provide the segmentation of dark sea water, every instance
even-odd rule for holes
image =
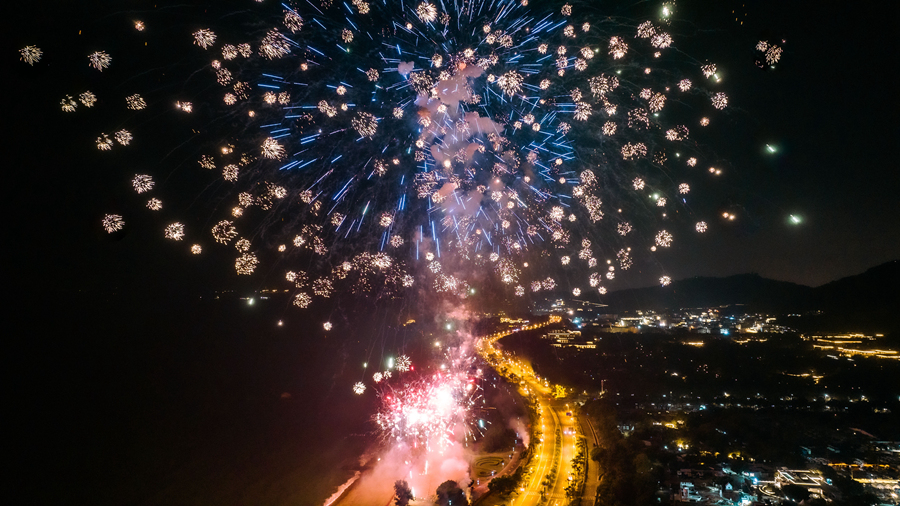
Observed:
[[[100,295],[75,293],[32,300],[15,319],[26,325],[11,337],[9,381],[14,414],[5,425],[12,438],[11,456],[17,469],[17,485],[33,504],[137,505],[264,504],[318,505],[353,474],[358,458],[372,442],[370,419],[377,399],[373,394],[354,396],[350,385],[363,379],[362,358],[377,362],[403,345],[390,325],[380,323],[378,314],[344,317],[331,307],[303,313],[280,299],[258,300],[252,306],[236,297],[217,300]],[[332,315],[335,329],[326,333],[321,326]]]

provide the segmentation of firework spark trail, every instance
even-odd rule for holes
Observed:
[[[620,152],[623,161],[665,160],[663,142],[650,126],[662,126],[647,114],[662,112],[673,87],[684,93],[697,89],[688,78],[662,83],[650,78],[638,97],[614,75],[644,66],[625,62],[644,37],[653,48],[669,48],[673,39],[649,22],[640,25],[635,42],[587,24],[581,35],[548,16],[538,23],[531,12],[517,3],[503,2],[492,10],[481,3],[456,6],[457,19],[429,4],[419,4],[413,14],[387,6],[363,9],[337,20],[326,11],[324,16],[285,9],[285,25],[293,34],[269,31],[259,52],[272,63],[273,72],[254,76],[269,104],[274,102],[274,89],[293,97],[297,91],[310,98],[269,112],[261,127],[268,136],[263,144],[262,156],[284,161],[279,169],[303,180],[301,198],[308,205],[302,222],[335,220],[318,232],[324,242],[339,242],[353,236],[372,247],[420,253],[423,248],[443,258],[453,251],[456,260],[490,258],[504,283],[518,281],[499,255],[518,265],[536,245],[566,250],[573,235],[596,235],[580,226],[580,215],[595,224],[603,218],[601,189],[591,159],[580,156],[576,141],[602,131],[610,152]],[[431,269],[436,290],[466,293],[467,282]],[[351,53],[358,72],[337,79],[320,71],[335,68],[333,62]],[[684,141],[689,134],[682,124],[665,130],[668,142]],[[362,30],[356,19],[367,19],[383,29],[378,33]],[[597,57],[591,47],[605,40],[610,58]],[[710,101],[717,109],[727,106],[727,96],[719,91]],[[568,209],[570,226],[553,213],[560,203]],[[713,64],[692,72],[693,76],[716,73]],[[568,124],[572,120],[586,123],[576,135]],[[324,43],[332,32],[342,34],[332,47]],[[332,146],[343,143],[349,146],[338,155]],[[554,46],[556,59],[541,56]],[[620,128],[622,110],[630,120]],[[240,75],[240,65],[226,75]],[[300,72],[289,69],[299,61]]]
[[[202,155],[198,163],[234,186],[237,199],[226,218],[233,230],[248,228],[240,220],[251,207],[280,217],[274,251],[310,267],[308,276],[319,280],[319,290],[297,287],[294,304],[303,308],[335,291],[395,291],[419,282],[436,291],[465,296],[474,282],[489,270],[516,295],[525,295],[528,284],[544,290],[565,287],[575,294],[606,287],[588,283],[600,274],[613,281],[616,270],[599,272],[595,268],[627,247],[637,259],[672,241],[673,231],[662,241],[652,233],[627,234],[636,226],[661,215],[670,217],[673,204],[692,214],[688,181],[703,176],[690,170],[703,158],[687,127],[668,118],[690,95],[704,100],[707,114],[728,107],[728,95],[716,89],[716,64],[685,65],[681,72],[655,70],[677,43],[661,23],[646,21],[636,26],[582,16],[576,4],[550,13],[530,9],[526,2],[370,3],[359,0],[351,4],[283,4],[257,43],[225,40],[226,27],[203,28],[185,36],[184,45],[209,59],[209,80],[219,91],[167,102],[188,113],[199,103],[220,116],[246,119],[213,127],[214,134],[230,140],[219,150]],[[272,256],[272,250],[243,251],[234,264],[238,274],[249,274]],[[96,139],[100,151],[130,144],[133,133],[123,130]],[[139,93],[125,96],[126,107],[136,112],[149,106]],[[107,52],[92,52],[90,64],[100,71],[112,62]],[[581,239],[592,239],[596,247],[590,256],[576,255]],[[79,103],[67,95],[60,108],[74,112]],[[31,46],[21,53],[28,64],[40,56]],[[637,215],[607,218],[615,209],[627,208]],[[79,98],[88,108],[97,98],[88,91]],[[216,230],[210,235],[190,237],[226,242]],[[274,15],[271,6],[259,6],[262,17]],[[676,180],[658,175],[664,172],[681,174]],[[659,210],[644,205],[649,194]],[[556,260],[548,264],[540,258],[548,254]],[[543,265],[555,265],[549,276]]]
[[[430,375],[420,376],[409,371],[409,358],[401,357],[394,366],[398,374],[392,379],[391,370],[375,373],[375,379],[382,405],[373,418],[380,430],[383,438],[391,445],[402,445],[413,451],[426,452],[441,450],[459,443],[470,435],[474,415],[472,409],[480,395],[479,379],[482,371],[474,366],[474,357],[467,356],[461,349],[451,349],[440,370]]]

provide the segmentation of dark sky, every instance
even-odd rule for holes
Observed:
[[[672,31],[679,49],[717,63],[731,101],[728,112],[715,120],[715,150],[727,163],[727,173],[713,198],[739,217],[733,224],[714,223],[715,233],[679,241],[659,259],[673,278],[755,272],[767,277],[815,286],[900,257],[900,224],[896,194],[900,181],[894,146],[897,135],[897,48],[890,40],[889,14],[872,5],[765,2],[680,2]],[[192,63],[181,54],[184,45],[169,43],[211,16],[203,2],[154,9],[150,2],[130,2],[126,10],[92,3],[89,7],[43,4],[38,11],[22,5],[11,16],[12,36],[5,45],[3,66],[8,86],[5,144],[7,240],[12,250],[13,277],[33,286],[70,288],[164,285],[174,279],[215,289],[236,284],[227,262],[201,262],[158,238],[162,221],[196,213],[196,222],[188,226],[207,227],[208,211],[218,205],[215,190],[197,182],[195,193],[179,202],[169,198],[163,220],[129,215],[129,234],[114,239],[101,232],[98,221],[106,210],[133,204],[126,177],[144,168],[158,174],[180,174],[196,160],[196,150],[183,150],[171,155],[152,150],[190,136],[190,123],[180,131],[162,131],[151,112],[139,120],[126,120],[110,106],[88,119],[59,112],[60,97],[87,89],[117,97],[136,87],[153,89],[146,98],[168,100],[176,91],[166,74],[191,75]],[[116,152],[99,156],[91,140],[110,124],[126,126],[137,134],[134,149],[149,156],[136,160]],[[785,40],[782,62],[773,70],[762,71],[754,65],[754,46],[759,39]],[[101,74],[85,66],[84,52],[105,48],[114,54],[116,64]],[[33,68],[18,60],[17,50],[28,43],[44,48],[45,58]],[[652,284],[657,273],[646,271],[617,286]],[[144,18],[154,22],[144,34],[136,35],[128,20]],[[184,91],[203,85],[198,78],[177,83]],[[648,12],[654,3],[636,5],[632,12]],[[767,143],[778,147],[776,155],[763,151]],[[802,217],[801,225],[789,224],[791,214]],[[249,288],[264,282],[239,280]],[[211,26],[224,12],[217,8]]]
[[[680,252],[682,275],[718,275],[755,271],[764,276],[814,286],[851,274],[900,256],[900,225],[896,190],[900,181],[892,146],[898,134],[896,86],[898,51],[887,39],[891,32],[884,12],[873,4],[794,2],[683,2],[680,13],[703,29],[713,29],[720,45],[711,49],[710,61],[724,62],[729,91],[738,111],[730,119],[735,133],[729,141],[734,186],[743,209],[738,226],[698,247],[692,245]],[[753,66],[753,45],[758,40],[785,40],[782,62],[774,71],[763,71]],[[768,143],[778,146],[778,154],[769,157],[762,148]],[[790,225],[787,218],[794,213],[804,220],[798,227]]]

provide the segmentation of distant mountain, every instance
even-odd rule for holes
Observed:
[[[895,260],[872,268],[861,274],[840,279],[821,286],[814,289],[812,303],[816,308],[822,310],[824,314],[807,323],[818,330],[828,328],[849,330],[853,329],[875,331],[900,331],[900,261]]]
[[[721,278],[699,277],[674,281],[667,287],[653,287],[615,291],[603,298],[602,302],[609,305],[610,312],[632,311],[641,309],[670,310],[681,308],[710,307],[743,304],[746,311],[756,311],[777,314],[797,313],[808,314],[820,312],[813,318],[805,318],[810,325],[842,330],[846,327],[880,329],[897,328],[900,320],[900,261],[895,260],[872,268],[863,273],[837,280],[815,288],[792,283],[767,279],[755,274],[744,274]]]
[[[742,304],[765,310],[798,306],[798,302],[810,299],[814,289],[806,286],[763,278],[757,274],[742,274],[722,278],[698,277],[675,281],[668,287],[651,287],[618,291],[612,293],[603,301],[616,311],[625,311],[641,309],[653,309],[657,310],[693,307],[705,307]]]

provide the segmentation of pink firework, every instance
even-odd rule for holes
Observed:
[[[472,410],[478,389],[477,376],[467,373],[468,367],[444,370],[394,388],[385,382],[381,392],[382,406],[373,418],[385,439],[397,444],[404,444],[410,448],[423,450],[440,449],[456,444],[462,435],[468,433],[472,418]]]

